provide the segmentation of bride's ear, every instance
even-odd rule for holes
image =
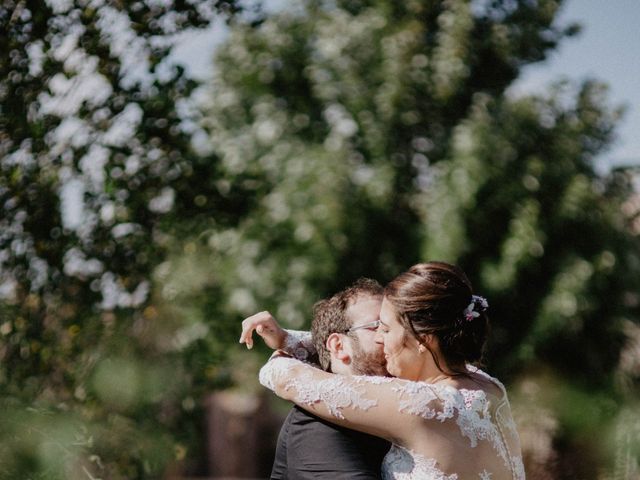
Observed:
[[[346,350],[342,335],[337,333],[333,333],[328,336],[326,343],[326,346],[330,353],[338,359],[344,361],[349,359],[349,354]]]

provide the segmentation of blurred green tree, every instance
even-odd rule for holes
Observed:
[[[607,453],[599,438],[637,453],[638,445],[630,441],[636,406],[624,400],[637,390],[638,287],[637,200],[630,172],[597,173],[594,159],[611,142],[617,111],[609,108],[598,84],[588,82],[576,90],[561,85],[544,98],[512,98],[504,93],[527,64],[540,61],[577,27],[556,25],[561,1],[299,1],[282,11],[232,24],[228,41],[218,49],[215,78],[207,93],[184,102],[197,86],[165,60],[173,38],[186,28],[205,26],[214,12],[236,13],[235,2],[128,2],[113,4],[80,1],[6,2],[0,9],[2,52],[0,59],[0,199],[4,208],[0,222],[0,389],[8,414],[1,421],[0,463],[6,476],[141,478],[158,476],[172,458],[199,458],[202,391],[230,383],[254,384],[250,358],[233,350],[240,318],[267,307],[288,327],[304,327],[312,302],[364,275],[386,281],[413,263],[435,257],[460,264],[491,303],[495,327],[487,359],[491,372],[518,385],[514,398],[530,431],[546,433],[554,449],[534,452],[549,475],[592,478]],[[594,454],[575,468],[569,464],[578,447]]]
[[[558,27],[553,23],[560,2],[405,2],[331,2],[310,1],[297,3],[294,9],[266,17],[259,27],[237,24],[217,56],[216,75],[201,123],[209,132],[209,148],[219,159],[226,186],[240,174],[252,178],[243,185],[252,191],[255,206],[233,232],[252,246],[244,254],[239,243],[232,252],[217,249],[216,229],[209,241],[215,253],[233,253],[231,276],[225,269],[224,284],[229,299],[236,291],[239,315],[247,314],[259,306],[278,306],[279,317],[288,322],[302,321],[316,293],[333,291],[363,274],[385,281],[421,257],[424,228],[415,200],[433,165],[447,157],[454,127],[467,117],[478,93],[498,98],[517,76],[522,65],[541,60],[564,37],[577,32],[576,26]]]
[[[223,197],[212,190],[211,180],[217,177],[215,161],[202,162],[192,153],[189,124],[179,112],[196,84],[167,60],[171,47],[182,31],[207,27],[214,16],[230,18],[240,9],[234,0],[112,2],[81,0],[73,1],[4,1],[0,7],[0,232],[0,397],[8,413],[1,422],[0,474],[5,478],[91,478],[90,472],[106,478],[140,478],[161,473],[168,462],[185,454],[178,447],[194,436],[193,429],[178,425],[181,414],[194,408],[182,400],[192,392],[170,332],[172,327],[149,329],[149,323],[160,323],[150,295],[151,272],[166,254],[174,218],[187,217],[192,223],[205,214],[194,195],[207,195],[219,214],[217,220],[235,222],[246,202],[233,191]],[[136,446],[123,452],[121,444],[136,438]],[[26,414],[25,405],[35,409]]]
[[[251,174],[256,207],[232,230],[209,229],[201,238],[202,254],[213,260],[216,291],[229,301],[215,317],[233,319],[267,307],[289,326],[301,326],[314,299],[341,288],[363,274],[385,281],[415,262],[439,258],[462,265],[479,291],[491,298],[494,330],[487,357],[490,369],[505,380],[556,392],[540,400],[548,417],[558,425],[548,436],[565,458],[555,462],[550,453],[539,462],[555,463],[550,476],[596,478],[607,457],[612,425],[637,390],[638,372],[621,374],[621,359],[634,345],[627,331],[638,329],[640,254],[633,218],[622,208],[634,197],[633,176],[628,171],[599,172],[595,160],[609,146],[620,110],[607,105],[604,87],[591,80],[578,87],[558,84],[544,97],[515,98],[506,91],[525,65],[544,59],[561,39],[578,31],[576,26],[559,27],[555,19],[562,1],[476,2],[450,0],[441,2],[307,1],[266,18],[258,27],[236,25],[217,56],[216,73],[202,120],[226,178]],[[594,453],[576,468],[573,455],[582,448]],[[589,441],[583,439],[594,431],[608,432]],[[215,328],[220,332],[236,324],[220,322]]]

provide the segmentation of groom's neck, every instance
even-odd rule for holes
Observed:
[[[346,375],[353,375],[354,373],[352,370],[351,365],[338,360],[331,360],[331,369],[332,373]]]

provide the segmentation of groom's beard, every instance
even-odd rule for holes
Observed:
[[[384,353],[380,351],[376,353],[370,352],[365,352],[362,348],[359,342],[356,340],[352,342],[353,350],[351,369],[354,375],[383,376],[390,376],[386,368],[386,361],[384,357]]]

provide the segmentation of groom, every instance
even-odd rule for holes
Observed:
[[[309,479],[362,480],[380,479],[382,460],[391,445],[383,439],[332,424],[294,405],[288,415],[279,434],[271,480],[305,480]],[[348,375],[376,375],[387,376],[382,348],[375,340],[383,291],[379,283],[369,279],[360,279],[354,285],[315,305],[312,326],[312,338],[322,368],[333,373]],[[280,329],[270,316],[271,326],[257,329],[267,342],[268,330]],[[253,317],[269,314],[264,312]]]

